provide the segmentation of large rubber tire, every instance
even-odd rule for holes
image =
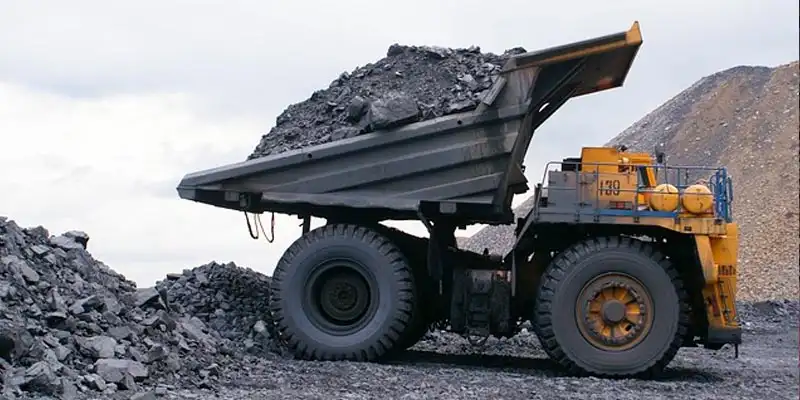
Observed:
[[[422,296],[416,296],[414,303],[410,320],[406,330],[403,333],[395,348],[398,352],[406,350],[411,347],[412,347],[423,338],[428,330],[429,325],[424,310],[425,305],[422,300]]]
[[[430,281],[427,271],[427,245],[425,240],[411,238],[405,233],[394,228],[379,225],[375,230],[391,240],[399,247],[408,260],[414,278],[415,288],[411,317],[408,326],[395,346],[392,353],[399,353],[412,347],[424,337],[430,326],[429,313],[429,308],[432,297],[430,293],[431,288],[426,286]]]
[[[406,258],[386,237],[370,229],[350,224],[333,224],[318,228],[304,235],[292,244],[279,261],[273,275],[271,309],[282,338],[297,358],[309,360],[339,360],[374,361],[389,353],[406,331],[410,321],[415,293],[413,278]],[[324,300],[317,294],[325,290],[316,290],[316,284],[322,285],[335,279],[321,274],[329,274],[333,272],[349,271],[349,277],[365,284],[369,299],[362,315],[346,329],[334,326],[326,316]],[[352,278],[355,273],[362,278]]]
[[[678,273],[664,256],[642,241],[619,237],[586,239],[559,254],[547,268],[540,284],[534,321],[539,339],[547,354],[571,373],[581,375],[587,374],[605,377],[630,377],[651,378],[659,375],[674,357],[681,346],[689,324],[688,309],[688,297]],[[582,316],[576,312],[578,300],[584,287],[595,278],[609,273],[623,274],[639,282],[651,300],[652,318],[648,332],[641,334],[640,342],[627,349],[611,349],[607,347],[593,345],[581,331]]]

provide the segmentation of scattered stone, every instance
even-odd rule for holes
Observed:
[[[135,303],[137,307],[142,307],[152,302],[157,301],[159,297],[159,293],[155,287],[149,287],[151,288],[146,288],[138,290],[136,294],[136,303]]]
[[[104,378],[97,374],[91,374],[84,376],[83,382],[90,388],[99,391],[105,391],[107,387],[106,382]]]
[[[137,393],[131,396],[129,400],[156,400],[157,398],[157,394],[153,392],[140,392],[142,393]],[[167,393],[165,391],[162,395]]]
[[[88,234],[84,232],[80,231],[73,230],[67,232],[63,234],[63,236],[71,239],[82,246],[82,248],[86,249],[88,244],[89,238]]]
[[[64,235],[61,236],[50,238],[50,243],[65,250],[81,249],[85,249],[84,245],[78,242],[75,238]]]
[[[39,361],[27,368],[24,373],[24,377],[20,385],[23,390],[36,393],[48,395],[58,394],[60,391],[60,380],[55,371],[58,367],[50,364],[46,361]]]
[[[81,349],[89,353],[94,358],[109,358],[114,356],[117,344],[116,340],[107,336],[93,336],[95,337],[85,338],[77,337],[76,342]]]
[[[142,379],[148,376],[148,368],[139,362],[125,359],[114,359],[107,358],[97,360],[94,364],[95,372],[108,382],[118,383],[124,379],[124,375],[127,374],[136,379]]]

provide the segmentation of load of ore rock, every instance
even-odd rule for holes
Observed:
[[[137,289],[135,284],[92,257],[86,249],[90,237],[85,233],[74,230],[54,237],[43,227],[24,229],[5,217],[0,217],[0,398],[12,399],[22,395],[48,395],[66,399],[73,398],[80,392],[99,392],[107,395],[122,390],[137,394],[158,394],[179,387],[210,387],[248,356],[273,357],[275,348],[270,339],[271,321],[264,305],[269,299],[269,278],[254,271],[229,264],[212,263],[175,275],[170,275],[154,287]]]
[[[386,58],[342,74],[330,84],[329,88],[314,92],[308,100],[290,106],[277,117],[275,126],[264,136],[248,159],[252,159],[351,137],[370,132],[455,113],[473,110],[496,79],[503,64],[513,55],[524,53],[525,49],[519,47],[507,50],[501,55],[481,52],[480,48],[475,46],[465,49],[454,49],[425,46],[407,46],[396,44],[389,47]]]

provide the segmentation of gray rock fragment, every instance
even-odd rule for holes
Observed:
[[[428,56],[437,59],[445,59],[453,54],[453,50],[451,49],[438,46],[421,46],[417,50]]]
[[[27,355],[33,347],[35,342],[35,338],[27,330],[20,326],[6,325],[0,327],[0,357],[10,362],[23,357]]]
[[[392,92],[370,103],[366,117],[368,126],[373,130],[386,129],[407,123],[417,119],[421,113],[415,100],[408,96],[398,93]]]
[[[8,298],[9,297],[14,295],[16,291],[16,289],[8,282],[0,282],[0,299]]]
[[[368,103],[363,97],[359,96],[354,96],[351,100],[347,107],[346,112],[346,120],[354,123],[359,121],[364,114],[367,110]]]
[[[107,312],[113,315],[119,314],[122,310],[122,306],[119,302],[114,296],[105,295],[101,297],[102,307],[102,311]]]
[[[59,247],[65,250],[81,250],[85,249],[84,245],[75,240],[77,239],[63,235],[57,236],[50,239],[50,243],[55,246]]]
[[[60,393],[61,382],[55,371],[60,367],[51,364],[46,361],[40,361],[35,363],[25,370],[23,380],[19,386],[24,390],[47,395],[54,395]]]
[[[78,395],[78,391],[76,385],[71,381],[65,378],[61,378],[61,389],[60,400],[72,400],[76,399]]]
[[[157,400],[156,393],[152,392],[153,391],[149,391],[147,392],[135,393],[128,399],[131,400]],[[162,395],[166,395],[166,391],[165,390]]]
[[[179,322],[180,326],[189,338],[201,343],[210,349],[213,349],[216,343],[210,336],[203,332],[204,324],[200,320],[195,318],[191,319],[184,319]]]
[[[73,230],[66,232],[62,235],[71,239],[82,246],[82,248],[86,249],[88,244],[89,239],[89,235],[82,231]]]
[[[47,247],[42,245],[35,245],[31,246],[31,249],[35,254],[40,256],[45,254],[49,252],[50,248]]]
[[[125,378],[124,374],[128,374],[135,379],[142,379],[147,377],[149,373],[146,366],[136,361],[124,359],[105,358],[97,360],[94,364],[94,371],[107,382],[112,382],[116,383],[120,382]]]
[[[123,379],[118,383],[120,388],[131,391],[138,391],[139,389],[138,385],[136,384],[135,379],[130,373],[124,371],[123,375]]]
[[[468,110],[472,108],[476,105],[475,101],[468,99],[458,101],[448,104],[447,109],[448,113],[452,113],[464,111]]]
[[[152,346],[145,357],[142,357],[147,360],[142,362],[151,363],[161,361],[167,358],[170,353],[166,347],[157,343],[156,345]]]
[[[354,127],[343,127],[337,129],[331,133],[331,140],[338,140],[352,137],[356,136],[360,133],[361,129]]]
[[[100,391],[105,391],[107,387],[105,379],[98,374],[89,374],[85,376],[84,375],[83,380],[88,387],[95,390]]]
[[[53,288],[50,292],[50,304],[51,310],[62,313],[66,313],[67,309],[66,302],[60,294],[57,288]]]
[[[260,320],[256,322],[253,327],[253,331],[256,333],[262,333],[266,331],[266,324],[264,321]]]
[[[91,310],[98,309],[103,304],[102,299],[95,295],[94,295],[75,301],[69,308],[69,310],[72,314],[77,315],[82,314]]]
[[[22,279],[27,283],[34,284],[38,282],[40,278],[38,273],[32,268],[26,260],[14,255],[11,255],[0,258],[0,263],[14,274]]]
[[[118,341],[127,339],[131,337],[132,333],[131,329],[127,326],[115,326],[108,329],[108,334]]]
[[[159,298],[159,293],[155,287],[151,287],[138,290],[136,294],[136,301],[135,303],[137,307],[143,307],[149,304],[156,303]]]
[[[55,356],[56,354],[56,358],[59,362],[63,362],[72,352],[73,351],[69,348],[61,345],[58,345],[54,350]]]
[[[89,353],[93,358],[112,358],[115,354],[117,343],[115,339],[111,337],[100,335],[88,338],[76,338],[76,341],[81,348]]]

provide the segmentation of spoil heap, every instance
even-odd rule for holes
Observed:
[[[799,79],[798,61],[775,68],[740,66],[703,78],[652,112],[610,141],[609,145],[625,144],[633,151],[652,152],[657,144],[663,146],[670,164],[726,166],[734,181],[734,218],[740,225],[740,262],[738,294],[741,300],[798,299],[798,247],[800,243],[798,235],[798,169],[798,148],[798,88]],[[478,251],[487,246],[493,251],[508,252],[513,236],[513,227],[509,226],[486,227],[471,237],[466,247]],[[514,210],[518,217],[523,217],[533,205],[529,199]]]
[[[165,292],[170,301],[170,305],[180,313],[192,316],[199,319],[210,328],[220,333],[223,338],[231,340],[235,349],[249,354],[268,355],[281,350],[270,338],[274,334],[272,320],[269,310],[270,290],[271,278],[250,269],[239,267],[232,263],[223,264],[212,262],[190,270],[185,270],[180,274],[168,274],[166,279],[156,284],[160,292]]]
[[[422,46],[406,46],[395,44],[390,47],[385,58],[342,74],[330,84],[329,88],[314,92],[308,100],[290,106],[277,117],[275,127],[263,137],[248,159],[256,158],[355,136],[365,133],[473,109],[496,78],[498,72],[509,56],[526,52],[521,47],[505,51],[503,55],[481,53],[480,48],[456,49]]]
[[[171,285],[137,290],[134,284],[92,257],[86,250],[89,238],[84,232],[73,231],[53,237],[45,228],[22,229],[14,222],[0,216],[0,380],[3,396],[11,398],[24,393],[72,398],[79,392],[102,392],[105,396],[118,390],[138,391],[158,385],[162,391],[172,385],[183,387],[209,387],[220,377],[221,371],[244,356],[233,344],[243,340],[260,341],[248,348],[269,348],[268,333],[259,334],[259,314],[248,308],[209,319],[200,297],[230,301],[231,307],[253,304],[230,295],[237,292],[230,287],[251,288],[263,281],[242,275],[239,268],[214,264],[186,272],[187,279],[179,278]],[[197,276],[208,272],[216,280],[212,285],[215,295],[210,296],[206,286],[194,287],[183,283],[197,281]],[[231,285],[231,276],[250,281],[242,285]],[[224,338],[210,323],[227,330]],[[192,295],[185,292],[186,287],[197,291]],[[191,309],[196,315],[184,313],[185,308]],[[176,296],[174,302],[169,296],[170,291]],[[246,329],[252,321],[255,329]]]
[[[798,274],[800,238],[798,234],[799,183],[798,96],[800,89],[800,63],[794,62],[774,68],[740,66],[706,77],[648,115],[612,140],[610,144],[626,144],[635,150],[648,151],[656,144],[663,144],[670,164],[726,166],[733,179],[734,187],[733,217],[740,225],[740,244],[739,295],[743,300],[798,299]]]

